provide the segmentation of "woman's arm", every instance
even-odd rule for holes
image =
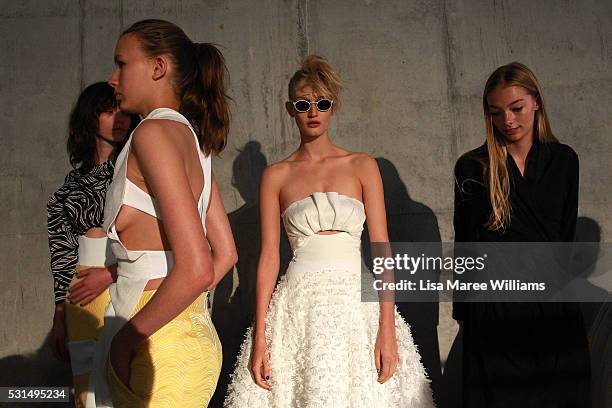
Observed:
[[[81,270],[77,273],[77,277],[81,280],[71,287],[69,295],[69,299],[72,304],[79,304],[80,306],[84,306],[88,304],[96,298],[109,287],[111,283],[116,282],[117,278],[117,263],[106,267],[93,267]]]
[[[579,185],[579,160],[577,155],[574,151],[570,149],[570,158],[568,166],[567,180],[568,184],[568,193],[564,205],[563,213],[561,221],[560,240],[563,242],[573,242],[575,235],[578,211]]]
[[[468,242],[473,241],[477,238],[476,234],[479,227],[479,223],[484,223],[482,213],[480,202],[481,198],[485,196],[484,183],[481,169],[479,168],[480,164],[476,161],[464,155],[457,161],[454,171],[454,209],[453,222],[455,237],[455,242]]]
[[[207,238],[211,248],[214,277],[212,284],[206,289],[209,290],[216,286],[236,263],[238,258],[232,231],[229,222],[218,188],[215,177],[213,175],[211,188],[210,203],[206,216],[206,220]]]
[[[360,177],[363,191],[363,197],[371,243],[388,243],[388,237],[382,178],[376,161],[368,155],[364,155],[358,158],[358,173]],[[380,305],[379,331],[375,348],[375,363],[379,372],[378,381],[384,384],[394,373],[399,360],[395,330],[395,303],[392,297],[389,297],[390,293],[386,293],[381,296]],[[374,252],[390,253],[388,246]]]
[[[260,190],[261,250],[257,270],[256,293],[256,305],[253,347],[251,367],[256,383],[264,389],[271,389],[267,382],[270,372],[265,334],[265,321],[271,297],[279,274],[280,262],[279,248],[280,242],[280,206],[279,201],[280,181],[274,167],[268,167],[263,171]]]
[[[280,256],[279,252],[280,238],[280,214],[279,191],[273,170],[269,167],[263,171],[260,189],[260,212],[261,234],[261,249],[257,271],[255,327],[256,336],[265,334],[265,321],[270,299],[278,277],[280,264]]]
[[[478,230],[486,221],[489,215],[485,213],[484,201],[488,199],[487,193],[484,184],[482,164],[467,155],[463,155],[456,163],[454,171],[454,211],[453,215],[454,237],[455,243],[475,241],[478,237]],[[466,319],[468,305],[460,299],[465,295],[460,291],[455,291],[453,295],[453,304],[452,317],[461,324]],[[460,245],[455,245],[455,256],[460,256],[462,249]],[[461,275],[455,275],[454,279],[461,279]]]
[[[69,358],[66,342],[67,334],[65,316],[65,306],[64,301],[78,261],[78,240],[69,225],[64,208],[64,204],[69,192],[68,183],[73,180],[73,171],[66,176],[64,184],[50,198],[47,204],[48,225],[47,223],[50,257],[50,264],[54,287],[55,307],[50,339],[50,345],[54,355],[59,359],[68,360]]]
[[[50,256],[50,264],[54,285],[55,305],[65,302],[67,291],[73,277],[78,261],[78,236],[73,232],[65,212],[64,205],[70,191],[69,183],[74,180],[73,171],[66,176],[64,185],[52,195],[47,203],[47,209],[48,221],[47,225]]]
[[[165,120],[150,120],[140,126],[132,138],[132,149],[139,169],[158,204],[164,231],[173,254],[174,262],[172,269],[149,302],[118,332],[113,341],[111,352],[111,360],[120,378],[126,382],[129,375],[129,362],[136,346],[174,318],[197,298],[206,288],[210,287],[214,279],[211,253],[206,240],[198,210],[189,181],[189,175],[185,163],[188,152],[193,149],[193,139],[185,134],[184,126],[176,122]]]

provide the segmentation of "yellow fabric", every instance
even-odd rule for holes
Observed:
[[[100,331],[103,326],[105,309],[110,300],[109,292],[108,288],[88,304],[82,307],[77,304],[72,304],[68,301],[65,301],[67,330],[68,341],[75,341],[97,339]],[[71,281],[70,288],[71,288],[82,279],[76,278],[76,273],[84,269],[90,268],[90,266],[78,266],[75,275]]]
[[[109,292],[107,288],[106,290],[88,304],[82,307],[77,304],[72,304],[68,301],[65,302],[66,315],[67,337],[68,341],[96,340],[103,326],[105,309],[110,300]],[[75,390],[75,403],[77,408],[85,407],[85,402],[89,378],[88,373],[72,377]],[[71,288],[82,279],[76,277],[77,272],[91,267],[79,265],[71,282],[70,287]]]
[[[173,320],[154,333],[143,346],[138,349],[130,365],[130,381],[128,387],[118,379],[109,360],[106,366],[106,374],[113,402],[115,408],[130,407],[206,407],[216,387],[220,372],[222,357],[221,345],[206,307],[206,294],[203,294]],[[156,291],[144,291],[134,312],[137,313],[151,298]]]

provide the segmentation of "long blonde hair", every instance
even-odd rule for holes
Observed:
[[[533,72],[526,66],[516,61],[496,69],[487,80],[483,94],[483,105],[486,130],[486,140],[488,159],[484,165],[484,174],[488,187],[492,211],[485,226],[490,230],[503,230],[510,223],[511,207],[509,199],[510,183],[509,174],[507,166],[507,156],[506,139],[493,125],[492,117],[487,100],[488,95],[496,88],[510,86],[520,86],[536,99],[539,107],[535,112],[534,141],[541,143],[553,143],[558,141],[552,132],[548,119],[540,86]]]

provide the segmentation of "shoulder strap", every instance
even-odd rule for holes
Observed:
[[[187,119],[180,113],[172,109],[168,108],[157,108],[149,113],[143,120],[150,119],[164,119],[177,121],[183,123],[191,128],[191,125]]]
[[[203,194],[205,202],[207,207],[210,200],[212,181],[212,158],[210,153],[208,156],[205,156],[205,161],[204,172],[205,182]]]

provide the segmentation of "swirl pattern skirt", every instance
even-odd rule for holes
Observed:
[[[125,384],[116,376],[109,359],[106,364],[106,373],[114,408],[131,407],[206,407],[216,387],[222,361],[222,351],[220,343],[206,307],[207,293],[204,293],[174,319],[149,337],[148,341],[139,347],[131,363],[129,384]],[[133,314],[141,310],[154,294],[155,290],[144,291]]]

